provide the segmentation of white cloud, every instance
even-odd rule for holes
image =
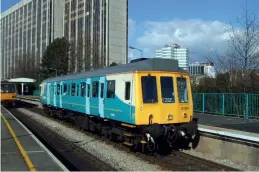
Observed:
[[[145,55],[153,57],[155,56],[155,50],[162,47],[166,44],[172,44],[176,43],[183,47],[189,48],[190,52],[190,61],[204,60],[203,57],[208,54],[210,48],[214,48],[219,49],[220,53],[225,51],[227,48],[227,36],[226,29],[230,25],[217,21],[208,21],[198,20],[193,20],[174,20],[166,22],[161,22],[147,21],[145,24],[145,30],[144,34],[136,39],[138,46],[144,48]]]

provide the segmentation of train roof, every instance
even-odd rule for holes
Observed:
[[[134,61],[130,63],[117,66],[110,67],[89,71],[68,75],[53,77],[54,78],[49,78],[43,81],[43,82],[56,81],[64,80],[77,79],[93,77],[104,76],[108,74],[119,73],[131,72],[138,71],[163,71],[178,72],[187,73],[187,72],[178,66],[178,60],[171,59],[153,58],[149,58],[147,59],[143,59]]]

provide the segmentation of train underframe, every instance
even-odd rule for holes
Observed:
[[[144,153],[155,153],[170,154],[174,150],[189,149],[193,148],[194,150],[198,145],[200,136],[198,130],[198,119],[194,118],[191,122],[187,123],[179,124],[162,125],[158,124],[152,124],[145,126],[138,126],[126,124],[116,121],[108,119],[104,119],[96,116],[83,114],[78,112],[71,111],[63,109],[57,108],[51,106],[43,105],[44,113],[48,114],[48,115],[62,120],[66,120],[74,123],[78,127],[82,129],[102,135],[113,141],[120,142],[128,146],[135,151],[140,151]],[[192,147],[189,145],[192,144]]]

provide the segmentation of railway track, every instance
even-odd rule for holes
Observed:
[[[35,113],[43,115],[48,118],[56,121],[68,127],[75,129],[80,130],[86,134],[94,138],[102,141],[109,145],[133,155],[142,159],[152,164],[156,164],[160,166],[161,170],[170,171],[204,171],[236,171],[238,170],[227,166],[226,166],[207,160],[190,155],[183,152],[177,151],[173,151],[173,153],[169,155],[165,156],[159,155],[157,154],[149,155],[138,152],[135,152],[131,150],[127,147],[121,143],[116,143],[118,142],[111,141],[103,136],[98,135],[84,130],[84,131],[71,123],[57,119],[58,118],[51,117],[43,113],[43,110],[37,107],[34,107],[29,109],[31,111]],[[23,102],[23,108],[29,107],[33,106],[31,105]]]

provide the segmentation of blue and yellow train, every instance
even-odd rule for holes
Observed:
[[[173,148],[189,148],[189,143],[198,144],[195,142],[198,131],[197,119],[193,119],[193,109],[192,94],[190,82],[190,78],[187,72],[178,67],[178,61],[169,59],[161,59],[154,58],[150,59],[141,59],[124,65],[111,67],[80,73],[55,77],[44,80],[41,84],[41,102],[45,111],[51,115],[57,116],[61,118],[70,118],[74,119],[75,123],[88,130],[98,132],[106,136],[111,139],[115,139],[121,141],[125,144],[134,148],[142,148],[142,150],[155,151],[160,150],[167,145]]]

